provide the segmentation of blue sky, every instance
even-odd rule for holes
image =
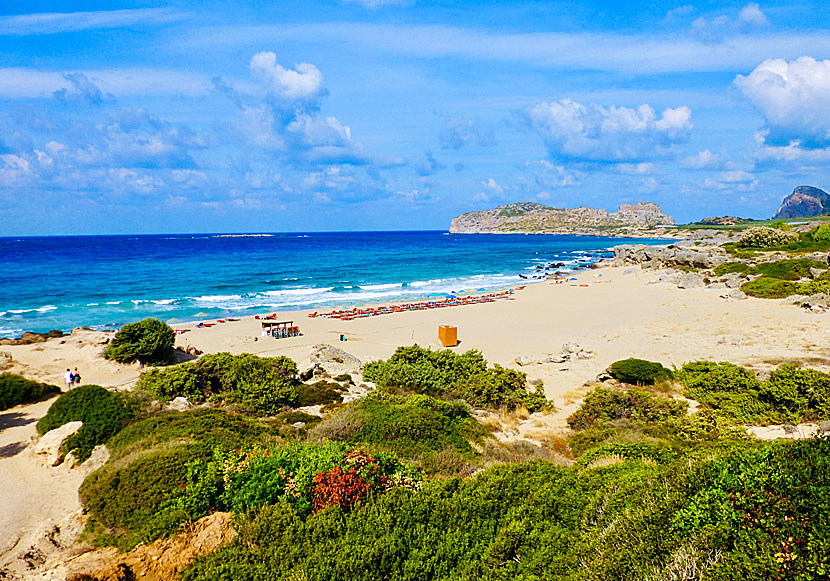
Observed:
[[[108,2],[5,2],[0,9],[0,235],[164,232],[443,229],[459,213],[516,201],[534,201],[559,207],[592,206],[614,210],[620,202],[654,201],[681,222],[725,214],[764,218],[799,184],[830,188],[830,10],[826,2],[546,2],[423,2],[416,0],[344,0],[292,2]]]

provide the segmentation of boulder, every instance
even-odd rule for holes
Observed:
[[[743,300],[747,299],[747,295],[742,291],[738,289],[734,289],[727,293],[721,296],[721,298],[728,299],[739,300]]]
[[[683,289],[700,288],[704,286],[703,278],[693,273],[686,273],[679,276],[677,284],[677,288]]]
[[[363,362],[357,358],[340,348],[327,344],[318,344],[313,346],[307,360],[298,368],[306,370],[301,373],[301,377],[308,376],[308,378],[318,375],[329,374],[327,375],[335,376],[346,373],[354,375],[361,373],[363,366]]]
[[[60,464],[60,448],[67,439],[79,431],[84,424],[79,421],[72,421],[46,433],[40,439],[35,446],[34,451],[36,455],[42,458],[49,466],[54,466]]]
[[[812,267],[810,269],[810,276],[814,279],[819,277],[823,274],[827,272],[827,269],[823,269]]]
[[[191,403],[186,397],[180,396],[171,400],[169,404],[170,408],[177,411],[184,411],[192,407]]]
[[[611,263],[615,266],[639,265],[644,268],[661,268],[686,267],[712,269],[728,261],[729,257],[723,249],[717,246],[681,247],[673,244],[666,246],[631,245],[622,245],[614,247],[614,258]]]
[[[730,274],[725,277],[724,283],[727,288],[735,289],[740,287],[745,281],[739,276],[735,274]]]
[[[526,355],[521,355],[515,358],[516,364],[520,366],[525,366],[530,365],[537,364],[541,362],[539,358],[537,357]]]

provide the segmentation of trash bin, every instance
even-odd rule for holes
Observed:
[[[457,337],[457,326],[441,325],[438,328],[438,337],[441,344],[446,347],[453,347],[458,345]]]
[[[342,342],[344,342],[346,341],[346,337],[345,334],[340,334],[339,340]]]

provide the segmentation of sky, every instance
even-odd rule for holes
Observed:
[[[654,201],[681,223],[721,214],[766,219],[798,184],[830,189],[830,5],[824,0],[773,2],[620,2],[355,0],[250,2],[141,1],[95,2],[29,0],[0,3],[0,236],[71,234],[446,229],[454,215],[527,200],[557,207],[593,206],[614,211],[621,202]]]

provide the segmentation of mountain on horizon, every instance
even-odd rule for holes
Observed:
[[[818,188],[811,186],[797,186],[790,195],[785,198],[773,217],[773,219],[781,219],[807,217],[830,214],[830,194]]]

